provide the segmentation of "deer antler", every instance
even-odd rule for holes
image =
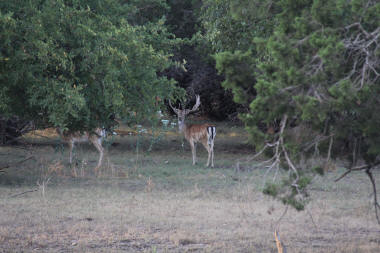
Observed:
[[[179,111],[179,110],[173,107],[169,98],[169,104],[173,111],[178,115]]]
[[[208,160],[206,166],[208,167],[211,160],[211,166],[214,167],[214,150],[213,150],[216,131],[216,127],[211,124],[186,124],[185,119],[188,114],[195,111],[199,108],[200,104],[200,96],[196,94],[196,102],[192,109],[186,109],[181,105],[181,109],[177,109],[172,106],[170,100],[169,103],[170,107],[175,111],[178,117],[178,126],[180,131],[184,134],[185,138],[189,143],[192,151],[193,165],[195,165],[196,161],[196,152],[195,145],[197,142],[201,142],[208,152]]]
[[[196,103],[191,110],[186,110],[186,114],[196,111],[200,105],[200,96],[198,95],[196,95]]]
[[[189,109],[185,109],[181,110],[176,108],[172,106],[170,99],[169,101],[169,105],[177,115],[182,112],[186,113],[184,114],[186,115],[197,110],[200,105],[200,96],[198,95],[196,95],[196,102],[192,109],[191,110]],[[182,105],[181,106],[182,108]]]

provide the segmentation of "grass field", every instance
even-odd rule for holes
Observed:
[[[215,168],[204,168],[208,153],[198,144],[199,165],[192,167],[190,147],[174,129],[158,132],[153,139],[150,132],[140,135],[113,136],[113,144],[106,143],[107,155],[100,174],[95,177],[93,169],[97,161],[97,152],[92,146],[84,144],[76,148],[74,166],[69,167],[67,147],[61,144],[54,131],[43,131],[24,137],[24,144],[0,147],[0,168],[10,165],[0,176],[0,252],[277,252],[273,234],[275,228],[278,224],[281,238],[289,252],[380,252],[380,228],[375,219],[371,199],[371,189],[368,179],[362,173],[352,173],[338,183],[333,182],[345,169],[339,167],[323,177],[316,177],[310,191],[313,200],[308,206],[308,212],[297,212],[289,208],[279,225],[278,221],[286,209],[282,204],[261,194],[265,169],[250,169],[250,164],[241,162],[240,171],[235,170],[237,161],[244,161],[254,153],[245,143],[247,136],[240,126],[219,124],[215,144]],[[380,183],[380,176],[377,171],[376,180]],[[119,133],[127,133],[123,128]]]

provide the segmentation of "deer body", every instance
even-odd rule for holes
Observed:
[[[102,143],[103,139],[106,135],[105,130],[100,128],[96,128],[95,130],[91,132],[87,131],[81,132],[70,132],[60,131],[60,129],[57,129],[57,133],[61,136],[62,140],[68,144],[69,146],[69,161],[71,165],[72,163],[72,152],[75,145],[75,143],[79,143],[88,142],[92,143],[99,153],[99,157],[97,166],[95,168],[95,173],[99,169],[102,163],[103,158],[104,154],[104,148],[102,147]]]
[[[214,145],[214,139],[216,132],[216,127],[209,124],[203,124],[201,125],[185,125],[184,133],[185,139],[189,142],[192,152],[193,164],[194,166],[197,161],[196,156],[196,143],[201,142],[208,152],[208,160],[206,166],[208,167],[210,163],[210,159],[211,161],[211,167],[214,167],[213,157],[214,157],[213,147]]]
[[[192,154],[193,165],[195,165],[197,161],[196,156],[196,143],[201,142],[208,152],[208,160],[206,166],[208,167],[211,161],[211,167],[214,167],[214,150],[213,152],[214,144],[214,140],[216,133],[216,127],[210,124],[185,124],[185,117],[190,113],[198,109],[200,102],[200,98],[197,94],[197,101],[192,110],[181,110],[173,107],[169,101],[169,104],[177,115],[178,117],[178,124],[180,132],[183,132],[185,138],[189,143],[191,148]]]

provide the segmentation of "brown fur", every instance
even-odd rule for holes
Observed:
[[[214,126],[210,124],[193,124],[191,125],[186,125],[186,127],[184,133],[185,137],[189,142],[192,141],[195,143],[200,142],[206,147],[207,145],[207,127]]]
[[[214,167],[214,161],[213,163],[214,154],[213,150],[214,144],[214,135],[209,141],[208,138],[207,127],[215,127],[210,124],[198,124],[188,125],[185,123],[185,119],[188,114],[197,110],[200,104],[200,96],[196,94],[196,102],[192,109],[187,109],[181,110],[173,107],[169,99],[169,104],[178,117],[178,122],[179,130],[183,132],[187,141],[188,141],[191,147],[192,152],[193,166],[196,162],[196,148],[195,144],[198,142],[201,142],[208,152],[208,160],[206,166],[209,166],[211,159],[211,167]]]
[[[186,139],[189,143],[191,147],[193,159],[193,166],[196,162],[196,143],[201,142],[208,152],[208,160],[206,166],[209,166],[210,160],[211,158],[211,166],[214,167],[213,160],[213,142],[211,147],[208,145],[207,132],[207,128],[210,127],[214,127],[213,125],[209,124],[205,123],[207,124],[198,124],[186,125],[185,123],[183,131]]]
[[[65,131],[63,132],[59,130],[61,129],[57,129],[57,133],[59,134],[63,141],[67,143],[69,146],[69,161],[71,165],[72,163],[72,151],[76,142],[80,143],[83,142],[88,142],[92,143],[99,153],[99,157],[97,166],[95,168],[95,173],[98,173],[97,172],[100,167],[102,163],[104,153],[104,149],[102,146],[102,140],[104,136],[103,130],[101,128],[97,128],[92,132],[85,131],[83,132],[67,132]]]

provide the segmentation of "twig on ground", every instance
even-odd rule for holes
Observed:
[[[5,169],[9,168],[9,167],[17,165],[29,160],[33,158],[34,158],[34,156],[30,156],[20,161],[18,161],[12,164],[5,165],[5,166],[0,168],[0,171],[3,171]]]
[[[16,194],[9,196],[11,198],[19,196],[27,193],[32,192],[38,191],[38,188],[35,189],[26,191],[25,191],[21,193]]]
[[[310,211],[306,206],[305,208],[310,217],[312,222],[316,229],[318,229],[318,228],[315,222],[314,221],[313,217]]]
[[[288,206],[289,207],[287,204],[283,213],[277,221],[276,220],[275,226],[275,230],[278,230],[279,228],[280,223],[283,218],[286,214],[288,210]]]
[[[277,230],[275,230],[274,235],[275,235],[275,239],[278,252],[279,253],[285,253],[287,252],[286,249],[285,245],[283,243],[280,238],[280,236]]]

